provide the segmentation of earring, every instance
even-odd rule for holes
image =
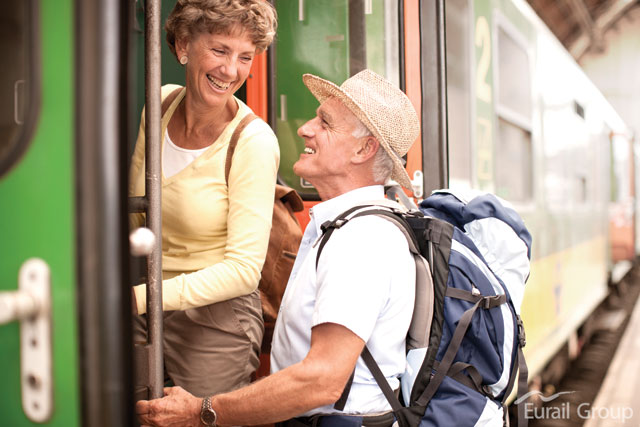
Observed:
[[[186,65],[188,61],[188,57],[186,55],[182,55],[184,56],[181,56],[179,61],[181,65]]]

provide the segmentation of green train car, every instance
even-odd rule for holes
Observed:
[[[531,378],[541,375],[550,361],[570,342],[608,292],[607,283],[638,254],[636,225],[637,152],[625,124],[524,0],[274,0],[280,19],[276,43],[257,58],[241,97],[276,130],[281,150],[280,180],[302,193],[307,209],[319,200],[313,186],[293,174],[292,167],[304,147],[296,132],[318,105],[302,84],[301,75],[307,72],[338,82],[366,67],[386,76],[406,92],[421,115],[422,133],[407,157],[407,169],[414,182],[413,196],[418,200],[440,187],[471,188],[494,192],[512,203],[524,218],[533,235],[532,270],[522,309],[528,340],[526,349]],[[131,258],[128,241],[127,171],[144,97],[144,26],[149,0],[5,0],[0,18],[0,40],[11,55],[0,71],[0,353],[0,424],[8,426],[134,426],[132,381],[133,369],[130,323]],[[185,77],[173,57],[162,47],[162,83],[182,83]],[[163,20],[173,6],[173,0],[161,1]]]

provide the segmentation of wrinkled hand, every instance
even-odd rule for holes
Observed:
[[[136,412],[139,422],[144,426],[170,427],[175,426],[197,427],[201,426],[200,419],[200,410],[202,403],[202,399],[194,396],[179,386],[164,388],[164,395],[165,397],[148,401],[144,400],[136,402]]]

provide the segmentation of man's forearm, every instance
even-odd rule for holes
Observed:
[[[217,415],[217,423],[222,426],[267,424],[289,419],[315,408],[331,404],[338,400],[364,346],[364,341],[343,326],[326,322],[313,328],[309,353],[302,362],[295,364],[244,388],[212,397],[211,404]],[[149,401],[139,401],[136,405],[136,412],[142,425],[173,426],[198,425],[200,418],[200,406],[203,400],[194,396],[179,387],[166,389],[166,397]]]
[[[335,402],[340,396],[344,384],[336,384],[335,377],[329,369],[319,368],[310,363],[303,361],[241,389],[232,392],[214,396],[212,400],[212,406],[218,415],[217,424],[222,425],[251,425],[272,423],[285,420],[299,415],[309,410]]]

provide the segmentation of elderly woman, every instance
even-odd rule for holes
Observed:
[[[230,139],[239,122],[253,111],[233,95],[247,79],[254,57],[268,47],[275,35],[276,13],[272,6],[264,0],[178,0],[165,25],[169,47],[185,69],[186,83],[184,88],[172,85],[163,87],[162,148],[162,220],[164,347],[165,368],[173,381],[199,397],[231,390],[248,383],[259,362],[259,352],[263,331],[260,297],[257,289],[269,239],[279,152],[276,136],[263,120],[253,120],[239,136],[227,182],[225,175],[225,161]],[[130,171],[130,195],[144,195],[144,112]],[[135,308],[140,316],[146,312],[146,285],[134,287]],[[136,337],[144,333],[144,316],[136,317]],[[143,215],[133,215],[131,222],[134,227],[144,224]]]

